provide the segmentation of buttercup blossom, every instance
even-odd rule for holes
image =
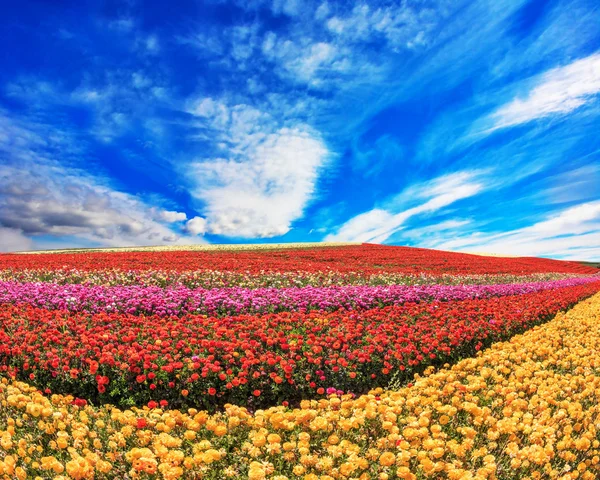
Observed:
[[[600,415],[600,357],[596,346],[600,340],[600,293],[565,313],[558,313],[553,320],[450,366],[415,377],[414,385],[393,391],[378,389],[354,399],[348,395],[303,401],[297,409],[278,407],[252,412],[230,404],[222,412],[212,415],[193,409],[186,411],[139,408],[120,410],[110,406],[74,406],[73,397],[57,395],[46,396],[24,383],[1,379],[0,398],[4,422],[0,428],[0,474],[7,478],[148,478],[152,479],[209,478],[348,479],[352,478],[451,479],[596,479],[600,473],[600,448],[597,420]],[[137,429],[140,417],[146,420],[145,429]],[[229,425],[226,435],[219,434],[223,425]],[[194,432],[193,440],[186,440],[187,432]]]

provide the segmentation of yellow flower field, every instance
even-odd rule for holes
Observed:
[[[127,478],[152,479],[200,478],[299,479],[549,479],[600,478],[600,349],[600,293],[565,313],[560,313],[548,323],[492,347],[452,367],[426,373],[410,386],[393,391],[376,390],[356,399],[346,396],[317,401],[304,401],[299,409],[273,408],[252,413],[232,405],[216,416],[193,410],[187,412],[138,409],[122,411],[112,407],[72,406],[72,397],[58,396],[46,397],[25,384],[3,378],[0,387],[0,478],[81,479]]]

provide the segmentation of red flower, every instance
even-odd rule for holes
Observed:
[[[264,402],[253,402],[261,407],[273,398],[296,400],[307,391],[333,385],[344,391],[357,391],[387,384],[386,376],[399,373],[407,379],[435,362],[450,362],[454,353],[471,354],[493,341],[505,338],[532,325],[598,291],[600,281],[585,285],[511,296],[450,302],[424,302],[367,310],[320,312],[316,311],[206,318],[197,314],[167,317],[101,313],[97,314],[50,311],[23,305],[0,305],[0,321],[5,327],[0,330],[0,371],[21,379],[29,379],[35,388],[59,391],[68,382],[72,395],[91,395],[89,401],[102,402],[109,380],[124,390],[123,399],[146,403],[160,390],[168,401],[184,408],[199,404],[198,392],[206,391],[215,406],[257,393]],[[95,375],[88,374],[95,364],[99,367]],[[152,379],[148,389],[138,386]],[[184,386],[194,395],[183,396]]]

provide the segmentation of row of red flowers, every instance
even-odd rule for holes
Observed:
[[[357,312],[340,311],[334,312],[284,313],[261,316],[244,316],[217,318],[189,315],[182,318],[168,317],[73,313],[7,305],[0,306],[0,369],[30,382],[43,390],[76,395],[95,402],[114,403],[123,406],[163,401],[174,407],[199,406],[210,409],[227,402],[253,407],[310,397],[332,390],[357,393],[388,383],[392,376],[408,378],[428,365],[441,363],[471,354],[489,342],[504,338],[549,318],[557,312],[600,290],[600,281],[590,284],[510,297],[396,306]]]
[[[87,270],[115,269],[120,270],[144,270],[193,271],[213,270],[247,273],[253,275],[263,272],[360,272],[364,275],[386,272],[402,273],[407,275],[476,274],[523,274],[548,272],[590,274],[597,273],[597,269],[574,262],[537,258],[496,258],[418,248],[364,244],[353,246],[289,249],[274,250],[220,251],[117,252],[57,253],[32,255],[18,254],[0,254],[0,269],[61,269],[66,267]]]

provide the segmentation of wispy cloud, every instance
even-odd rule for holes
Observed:
[[[243,72],[247,75],[253,71],[270,72],[287,84],[309,86],[316,94],[320,90],[333,92],[337,89],[347,92],[376,83],[382,85],[397,73],[395,66],[405,61],[398,54],[411,53],[425,48],[436,40],[435,29],[461,5],[439,0],[428,6],[414,3],[360,2],[349,9],[337,2],[266,2],[276,16],[285,15],[295,18],[282,28],[274,28],[254,14],[252,20],[224,28],[216,28],[203,24],[195,30],[177,35],[179,43],[194,48],[197,53],[225,70]],[[261,2],[242,2],[240,6],[254,13]],[[274,79],[260,75],[270,89],[275,86]],[[372,49],[376,46],[377,56],[372,56]],[[299,92],[290,91],[289,95],[298,95]]]
[[[506,254],[524,256],[537,256],[541,255],[579,260],[600,260],[600,201],[593,201],[580,204],[548,214],[546,218],[526,227],[499,233],[474,232],[465,236],[453,234],[454,239],[449,239],[435,243],[435,248],[463,251]]]
[[[509,103],[500,107],[490,116],[493,123],[491,130],[495,130],[525,123],[538,119],[554,115],[567,114],[591,101],[600,91],[600,54],[596,54],[580,59],[562,67],[555,68],[543,74],[527,94],[522,98],[516,98]]]
[[[587,164],[571,170],[566,169],[554,175],[548,177],[544,182],[547,186],[541,187],[536,195],[542,201],[549,204],[560,204],[587,201],[597,198],[600,181],[600,164]],[[597,156],[600,152],[594,152]]]
[[[399,206],[408,201],[419,202],[416,206],[399,211],[397,210],[376,208],[355,216],[339,227],[335,233],[326,236],[325,241],[335,241],[384,242],[399,230],[403,228],[408,219],[417,215],[430,214],[461,200],[471,197],[479,193],[484,189],[485,185],[476,172],[458,172],[412,186],[395,198],[387,200],[390,206]]]
[[[321,17],[328,30],[348,42],[371,42],[379,39],[383,40],[394,50],[398,51],[412,48],[429,42],[431,34],[444,14],[439,8],[441,3],[430,8],[424,8],[406,3],[396,5],[374,6],[367,3],[359,3],[348,13],[341,13],[330,16],[324,13]]]
[[[107,70],[98,77],[87,74],[75,88],[70,89],[63,85],[32,76],[23,77],[15,80],[6,86],[6,93],[12,98],[20,101],[27,108],[50,114],[56,107],[79,108],[89,111],[93,117],[87,128],[90,134],[104,142],[109,143],[129,132],[138,125],[144,126],[149,119],[155,123],[160,121],[156,110],[169,104],[167,89],[150,74],[142,70],[123,70],[115,71]],[[156,128],[151,133],[156,137]]]
[[[443,235],[450,235],[459,230],[472,224],[472,219],[454,219],[446,220],[432,223],[426,226],[407,229],[406,233],[407,237],[415,241],[417,245],[422,243],[426,238],[429,239]]]

